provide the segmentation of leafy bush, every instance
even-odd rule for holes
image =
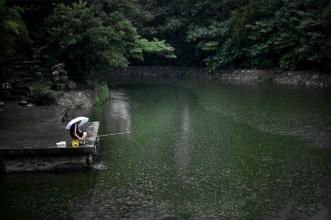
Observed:
[[[50,87],[48,83],[44,83],[40,82],[35,84],[31,87],[31,98],[33,102],[39,105],[45,105],[55,103],[55,95],[54,91],[50,89]]]

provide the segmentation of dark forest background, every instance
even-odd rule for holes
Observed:
[[[293,70],[314,70],[326,72],[330,71],[331,45],[331,4],[330,0],[203,0],[109,0],[87,1],[48,1],[0,0],[0,63],[5,64],[20,57],[29,56],[37,50],[43,55],[43,65],[48,66],[63,62],[71,73],[82,76],[101,70],[106,70],[134,65],[206,66],[211,71],[222,68],[259,68]]]

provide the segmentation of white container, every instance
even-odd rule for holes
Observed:
[[[65,148],[66,146],[66,141],[60,141],[62,142],[58,142],[56,143],[57,147],[61,148]]]

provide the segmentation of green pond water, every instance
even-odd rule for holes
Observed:
[[[129,131],[132,133],[101,138],[98,162],[91,171],[57,173],[0,175],[0,211],[1,219],[166,219],[270,219],[286,207],[290,207],[292,211],[312,216],[321,209],[330,209],[331,193],[330,185],[331,175],[331,94],[329,90],[292,88],[256,85],[234,85],[218,83],[179,81],[180,82],[129,83],[112,90],[110,102],[95,110],[91,118],[101,121],[101,134]]]

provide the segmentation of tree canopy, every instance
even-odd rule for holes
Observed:
[[[0,0],[0,57],[0,63],[8,61],[12,57],[16,54],[17,48],[19,41],[27,41],[28,39],[27,30],[24,22],[21,16],[22,12],[23,12],[22,8],[16,7],[10,7],[6,5],[4,0]]]
[[[216,1],[208,0],[201,1],[193,0],[166,1],[158,1],[140,0],[146,10],[150,11],[150,20],[142,27],[142,31],[148,36],[161,36],[174,42],[175,48],[182,51],[184,47],[190,47],[194,52],[196,59],[204,62],[210,69],[236,67],[278,68],[287,69],[307,69],[316,68],[325,69],[330,68],[328,62],[330,58],[330,11],[331,3],[327,0],[318,1],[306,0],[282,0],[278,1],[268,0],[220,0]]]
[[[167,1],[133,0],[67,1],[63,1],[52,6],[46,6],[52,8],[46,16],[40,19],[45,21],[38,31],[38,36],[31,33],[27,34],[26,23],[22,17],[23,10],[14,6],[8,7],[3,0],[0,0],[0,37],[1,61],[16,53],[15,46],[20,38],[32,38],[32,42],[43,48],[47,48],[46,52],[50,60],[65,62],[70,70],[80,76],[84,76],[94,71],[123,67],[131,63],[156,65],[165,64],[188,66],[207,66],[211,71],[221,68],[265,68],[330,70],[331,46],[331,2],[327,0],[316,1],[310,0],[203,0],[173,0]],[[25,11],[32,10],[30,6]]]
[[[93,70],[108,69],[122,67],[126,67],[129,63],[129,58],[143,59],[143,53],[153,53],[169,57],[173,57],[173,48],[164,42],[156,39],[148,40],[140,36],[130,20],[121,9],[123,5],[119,0],[115,6],[116,1],[103,0],[91,5],[83,1],[75,2],[69,5],[66,5],[62,3],[56,6],[53,14],[46,19],[48,46],[50,52],[57,60],[64,61],[73,72],[78,73],[80,78],[83,74],[88,74]]]

